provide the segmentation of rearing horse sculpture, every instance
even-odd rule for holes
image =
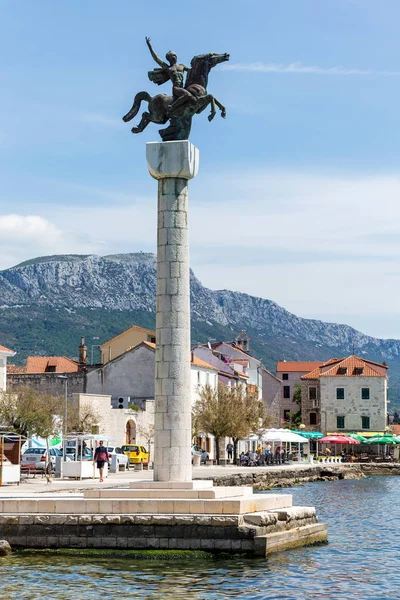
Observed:
[[[142,100],[148,102],[148,111],[144,112],[138,126],[132,128],[132,133],[141,133],[147,126],[151,122],[164,125],[170,119],[170,124],[167,128],[158,130],[163,141],[182,140],[188,139],[190,133],[192,117],[202,112],[211,104],[211,110],[208,120],[212,120],[216,113],[216,106],[220,109],[222,118],[226,117],[226,109],[215,97],[207,93],[208,76],[211,69],[218,64],[229,60],[229,54],[220,54],[210,53],[196,56],[192,59],[190,69],[187,76],[185,87],[190,93],[191,97],[184,96],[177,99],[162,93],[152,97],[146,92],[140,92],[136,94],[132,108],[122,119],[127,122],[134,118],[139,111]]]

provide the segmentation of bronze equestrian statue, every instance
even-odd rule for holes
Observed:
[[[207,93],[208,76],[211,69],[218,64],[229,60],[229,54],[218,54],[212,53],[196,56],[192,59],[190,68],[177,62],[177,55],[171,51],[167,53],[166,57],[168,64],[158,57],[151,45],[150,38],[146,38],[146,42],[153,58],[160,67],[148,72],[149,79],[159,85],[171,80],[172,84],[172,96],[161,94],[152,97],[146,92],[140,92],[136,94],[132,108],[122,119],[127,122],[134,118],[139,111],[142,100],[148,102],[148,112],[144,112],[138,126],[132,128],[132,133],[141,133],[149,123],[165,124],[169,119],[170,123],[167,128],[158,130],[163,141],[182,140],[188,139],[190,133],[192,117],[202,112],[211,104],[211,111],[208,117],[210,122],[216,114],[216,105],[221,111],[221,115],[224,119],[226,115],[226,109],[215,97]],[[187,72],[185,85],[183,86],[184,76]]]

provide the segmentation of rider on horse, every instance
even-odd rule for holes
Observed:
[[[196,97],[192,95],[189,91],[184,88],[184,73],[190,70],[188,67],[182,64],[177,64],[177,56],[175,52],[170,51],[166,54],[166,58],[170,64],[169,65],[160,59],[153,49],[149,37],[146,37],[146,42],[150,51],[151,55],[156,62],[160,65],[161,69],[154,69],[148,73],[149,79],[156,84],[160,85],[169,80],[172,82],[173,86],[172,90],[174,103],[168,107],[171,112],[178,106],[182,104],[187,100],[193,103],[196,103]]]

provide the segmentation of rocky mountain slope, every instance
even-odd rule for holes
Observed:
[[[155,319],[155,258],[153,254],[137,253],[101,257],[97,256],[64,255],[36,258],[0,272],[0,342],[18,351],[18,362],[23,361],[27,354],[65,354],[76,357],[80,334],[86,335],[90,358],[91,346],[96,357],[96,346],[133,323],[153,328]],[[260,357],[268,368],[274,370],[276,360],[315,360],[350,354],[354,350],[356,354],[378,361],[386,361],[390,367],[391,397],[396,398],[400,380],[400,340],[384,340],[365,335],[348,326],[300,318],[290,313],[272,301],[226,290],[215,291],[205,288],[192,272],[191,279],[192,313],[192,342],[213,339],[232,339],[238,331],[245,328],[251,338],[252,352]]]

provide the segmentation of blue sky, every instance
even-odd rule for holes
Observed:
[[[170,49],[176,50],[179,60],[188,64],[194,55],[210,51],[231,53],[231,62],[213,69],[208,88],[227,108],[227,118],[208,123],[205,112],[194,121],[191,139],[200,149],[201,163],[199,175],[190,185],[192,268],[208,287],[233,289],[269,298],[300,316],[345,322],[375,336],[400,337],[398,298],[400,291],[399,249],[400,183],[399,109],[400,71],[398,31],[400,4],[395,0],[292,0],[268,1],[211,0],[139,3],[132,0],[70,0],[66,2],[19,0],[0,0],[1,93],[0,98],[0,269],[35,256],[68,252],[106,254],[155,249],[156,184],[148,175],[145,162],[145,142],[158,140],[157,127],[151,124],[141,136],[130,135],[130,126],[121,121],[137,91],[169,91],[169,84],[158,90],[146,77],[154,65],[143,38],[148,34],[161,57]]]

